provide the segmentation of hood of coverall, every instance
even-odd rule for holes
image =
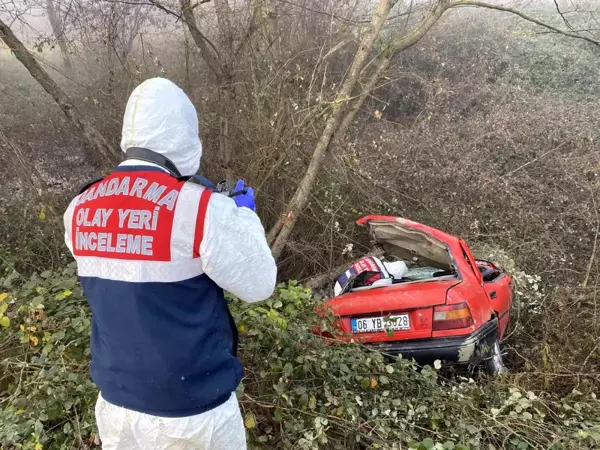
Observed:
[[[132,147],[139,147],[151,150],[164,156],[173,162],[183,177],[193,175],[199,170],[202,151],[202,147],[199,136],[199,130],[197,113],[195,107],[185,93],[171,81],[161,78],[154,78],[145,81],[132,92],[126,107],[123,123],[121,146],[123,152]]]

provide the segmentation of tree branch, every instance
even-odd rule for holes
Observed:
[[[223,75],[223,68],[220,62],[220,55],[216,48],[205,36],[199,29],[196,22],[192,7],[190,4],[190,0],[180,0],[181,14],[182,19],[187,25],[191,35],[203,58],[210,69],[220,80]],[[211,53],[206,44],[209,44],[215,54]]]
[[[12,52],[15,56],[47,93],[52,97],[68,119],[80,132],[81,137],[85,139],[90,145],[91,149],[86,149],[90,159],[100,164],[103,162],[101,157],[103,157],[108,161],[113,161],[117,158],[117,153],[106,139],[89,123],[75,106],[66,94],[40,65],[29,51],[25,47],[12,31],[9,26],[0,19],[0,39]]]
[[[510,13],[518,16],[525,20],[550,30],[558,34],[586,41],[596,45],[600,47],[600,41],[586,36],[581,35],[557,28],[540,20],[526,14],[516,9],[491,4],[484,2],[472,0],[460,0],[448,4],[448,8],[461,7],[480,7]]]
[[[558,0],[554,0],[554,2],[557,12],[561,17],[566,26],[572,31],[576,31],[574,29],[559,7]]]
[[[373,13],[371,24],[361,40],[351,65],[348,71],[348,75],[340,87],[335,100],[330,107],[329,115],[320,138],[317,143],[307,170],[294,195],[287,206],[284,218],[274,225],[268,235],[268,239],[272,246],[272,253],[275,259],[279,258],[288,240],[300,214],[308,202],[310,192],[314,184],[317,175],[326,156],[330,142],[338,126],[342,115],[347,107],[348,101],[357,82],[366,59],[390,11],[398,0],[380,0]]]
[[[345,114],[335,134],[336,138],[343,135],[348,127],[354,120],[357,114],[370,93],[374,90],[375,86],[381,75],[388,67],[391,61],[395,55],[409,48],[414,45],[437,23],[449,6],[446,1],[440,1],[432,11],[420,22],[406,34],[395,40],[387,48],[374,58],[373,62],[376,66],[369,73],[366,84],[362,92],[357,99]]]
[[[195,33],[212,48],[218,57],[220,56],[216,47],[198,28],[194,22],[190,24],[187,20],[184,13],[180,14],[168,8],[156,0],[137,1],[135,0],[102,0],[103,2],[110,3],[118,3],[137,6],[152,6],[176,18],[186,24]],[[191,13],[197,6],[209,2],[212,0],[202,0],[194,5],[189,5],[188,8]],[[190,4],[189,0],[185,2]]]
[[[301,281],[303,286],[313,289],[318,289],[323,288],[332,283],[337,275],[344,272],[353,263],[345,263],[313,276],[310,278]],[[384,252],[382,248],[376,248],[365,254],[364,256],[369,256],[380,257],[384,256]]]

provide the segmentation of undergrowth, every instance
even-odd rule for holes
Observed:
[[[309,291],[293,282],[279,286],[273,297],[263,303],[250,305],[231,299],[231,307],[241,334],[240,356],[246,368],[246,376],[238,391],[251,449],[531,449],[535,448],[568,449],[595,448],[600,442],[600,403],[593,392],[575,390],[567,395],[523,388],[515,375],[496,380],[460,378],[447,379],[434,367],[417,368],[412,362],[400,359],[389,359],[354,344],[335,344],[310,333],[314,324],[327,328],[331,322],[326,318],[320,318],[313,312],[317,302]],[[6,449],[86,449],[98,446],[92,408],[98,394],[88,375],[90,314],[75,274],[75,267],[73,263],[61,271],[48,271],[25,278],[9,269],[0,280],[0,424],[0,445]]]

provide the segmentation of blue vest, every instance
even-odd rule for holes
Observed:
[[[204,222],[210,191],[200,186],[177,179],[161,171],[145,167],[123,167],[105,179],[87,188],[80,196],[71,219],[73,248],[83,289],[92,311],[91,361],[91,375],[106,402],[151,415],[166,417],[183,417],[199,414],[219,406],[229,398],[243,377],[243,368],[237,357],[237,330],[228,310],[223,291],[202,271],[200,249]]]

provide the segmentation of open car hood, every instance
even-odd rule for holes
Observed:
[[[383,248],[386,254],[405,260],[418,262],[421,266],[428,266],[451,271],[454,265],[449,248],[450,241],[458,241],[457,238],[441,231],[403,218],[386,216],[368,216],[358,220],[357,224],[368,226],[373,237]]]

